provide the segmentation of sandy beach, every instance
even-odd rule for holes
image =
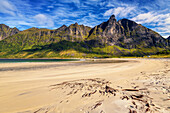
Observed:
[[[150,113],[154,112],[163,113],[170,113],[170,59],[120,59],[116,58],[114,59],[94,60],[87,62],[81,62],[75,61],[67,62],[45,63],[0,63],[0,113],[143,113],[147,112]],[[120,60],[124,62],[114,62]]]

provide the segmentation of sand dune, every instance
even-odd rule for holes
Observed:
[[[170,112],[170,60],[168,59],[106,59],[101,61],[97,61],[99,60],[84,62],[68,62],[46,63],[14,63],[0,64],[0,113],[46,113],[92,113],[132,113],[159,112],[166,113]],[[122,60],[126,62],[118,63],[117,60]]]

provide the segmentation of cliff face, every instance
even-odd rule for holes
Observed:
[[[166,39],[169,40],[170,40],[170,36]]]
[[[128,48],[133,48],[137,46],[142,47],[153,47],[151,46],[160,47],[164,47],[166,46],[165,39],[160,35],[156,32],[143,26],[132,21],[125,19],[121,19],[123,20],[119,20],[118,22],[122,27],[123,25],[124,31],[124,38],[123,42],[127,45],[124,46]]]
[[[1,40],[9,36],[11,36],[18,33],[20,31],[16,28],[10,28],[10,27],[3,24],[0,24],[0,40]]]
[[[124,34],[123,33],[123,28],[121,28],[121,27],[117,22],[117,20],[116,20],[114,15],[113,14],[107,22],[104,22],[100,24],[101,25],[96,26],[91,30],[88,38],[91,39],[97,40],[102,44],[115,45],[119,39],[120,37],[121,39]]]
[[[59,36],[63,39],[70,41],[74,41],[72,42],[76,41],[81,42],[79,41],[84,41],[87,36],[89,35],[89,31],[92,29],[90,27],[82,25],[78,25],[78,23],[74,23],[76,24],[72,24],[64,29],[59,33]]]
[[[110,45],[116,45],[120,46],[124,48],[128,48],[145,47],[149,47],[153,46],[158,47],[162,47],[166,46],[165,40],[162,36],[155,32],[133,21],[126,19],[122,19],[118,21],[116,20],[114,15],[112,15],[108,21],[96,26],[90,31],[89,38],[90,39],[98,40],[98,43]]]

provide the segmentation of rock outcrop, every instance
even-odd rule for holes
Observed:
[[[113,45],[117,45],[122,47],[125,48],[150,47],[154,46],[157,47],[162,47],[166,46],[166,43],[164,38],[156,32],[141,25],[142,24],[137,24],[136,22],[126,19],[122,19],[118,21],[116,20],[114,15],[112,15],[108,21],[96,26],[91,30],[88,38],[98,40],[98,42],[102,44]]]
[[[1,40],[9,36],[11,36],[18,33],[19,31],[16,27],[14,28],[10,28],[9,26],[2,24],[0,24],[0,40]]]
[[[71,24],[71,25],[64,29],[63,29],[61,33],[59,33],[60,37],[62,37],[62,40],[64,37],[65,40],[72,41],[79,41],[77,42],[81,41],[84,41],[86,37],[87,38],[89,34],[89,31],[92,29],[90,27],[82,25],[78,25],[78,23],[74,23],[76,24]]]

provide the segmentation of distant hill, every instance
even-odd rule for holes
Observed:
[[[126,56],[139,56],[155,54],[162,51],[166,51],[169,46],[169,42],[156,32],[141,25],[133,21],[126,19],[122,19],[118,21],[116,20],[114,15],[112,15],[107,22],[104,22],[92,28],[82,25],[78,25],[78,23],[72,24],[69,26],[64,25],[57,29],[51,30],[43,28],[43,29],[36,28],[34,27],[23,31],[17,32],[17,28],[15,32],[11,33],[15,33],[0,41],[0,57],[15,58],[19,57],[20,58],[28,58],[51,57],[103,57]]]
[[[16,28],[10,28],[9,26],[2,24],[0,24],[0,40],[1,40],[9,36],[11,36],[18,33],[20,31]]]

